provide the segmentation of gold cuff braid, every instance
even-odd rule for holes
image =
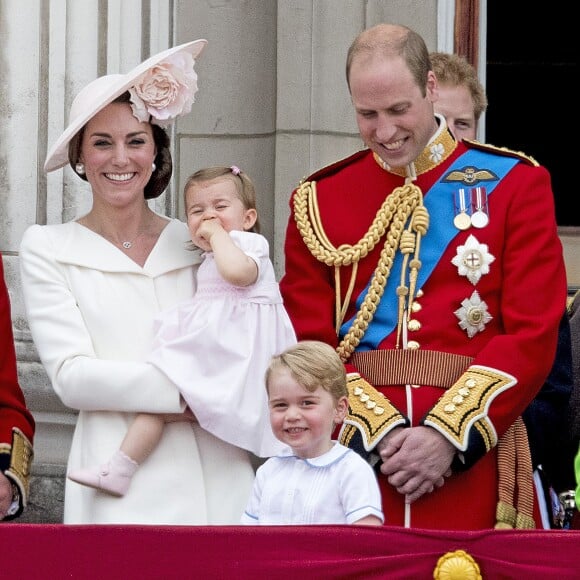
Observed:
[[[497,436],[495,430],[487,417],[488,408],[495,397],[505,390],[514,386],[516,382],[514,377],[490,368],[471,366],[443,395],[427,415],[424,424],[433,427],[443,434],[455,447],[462,451],[467,450],[470,428],[476,427],[484,439],[487,450],[497,445]]]
[[[372,450],[381,439],[395,426],[406,424],[406,418],[391,404],[387,398],[355,372],[347,376],[347,386],[349,394],[349,410],[342,429],[340,439],[344,445],[353,434],[353,427],[359,430],[366,451]]]
[[[12,445],[10,451],[10,464],[5,473],[19,488],[23,507],[26,506],[29,493],[30,477],[31,465],[34,453],[32,444],[24,434],[17,428],[13,428],[12,433]]]

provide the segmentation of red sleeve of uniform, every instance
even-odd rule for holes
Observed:
[[[503,331],[492,338],[475,357],[473,364],[499,369],[517,378],[518,386],[501,394],[489,410],[489,417],[499,433],[503,433],[536,395],[549,373],[554,359],[559,322],[565,309],[567,292],[566,276],[561,242],[558,237],[549,173],[542,167],[532,168],[519,164],[501,186],[517,191],[506,214],[504,248],[500,272],[502,277],[501,286],[500,308]]]
[[[13,428],[18,428],[32,443],[35,427],[34,420],[26,405],[23,393],[18,381],[15,351],[13,336],[9,296],[4,278],[3,264],[0,259],[0,445],[11,446]],[[8,467],[8,463],[0,466],[0,470],[4,471]],[[0,454],[0,462],[4,463],[4,454]]]

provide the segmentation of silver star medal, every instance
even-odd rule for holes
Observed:
[[[488,313],[488,307],[486,303],[480,299],[478,292],[474,290],[470,298],[463,299],[461,308],[453,312],[459,320],[459,325],[461,329],[466,331],[469,338],[471,338],[476,334],[483,331],[487,323],[492,320],[492,316]]]
[[[473,234],[468,236],[465,245],[458,246],[456,255],[451,261],[458,269],[459,276],[466,276],[469,281],[474,285],[479,281],[482,275],[490,273],[490,265],[496,258],[489,252],[487,244],[480,244]]]

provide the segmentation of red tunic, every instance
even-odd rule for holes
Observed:
[[[13,336],[9,296],[5,282],[2,260],[0,258],[0,471],[6,474],[20,488],[21,502],[21,509],[25,504],[27,497],[32,456],[32,445],[35,428],[35,422],[26,405],[23,393],[18,382],[15,350]]]
[[[488,196],[489,224],[481,229],[455,230],[416,300],[415,326],[405,331],[418,349],[463,355],[474,359],[461,377],[463,381],[482,370],[507,382],[500,387],[487,385],[488,391],[481,398],[477,419],[464,425],[459,435],[437,421],[446,417],[440,398],[445,391],[440,386],[373,384],[412,425],[425,424],[439,429],[465,456],[467,470],[454,473],[441,488],[411,504],[410,526],[445,529],[471,529],[494,528],[498,493],[496,443],[538,392],[549,372],[554,358],[558,326],[566,300],[567,289],[562,247],[557,234],[552,190],[548,170],[522,157]],[[380,166],[369,151],[360,152],[314,174],[308,181],[315,181],[320,218],[325,234],[336,249],[342,244],[355,244],[364,237],[386,196],[405,183],[404,178]],[[319,339],[336,346],[334,268],[316,259],[306,245],[295,221],[293,202],[296,190],[291,201],[292,213],[288,225],[285,244],[285,274],[280,284],[286,307],[299,339]],[[494,258],[474,286],[452,261],[461,247],[472,234]],[[443,160],[421,168],[415,181],[427,201],[432,186],[447,173],[453,162],[474,144],[453,143]],[[456,312],[475,289],[492,317],[471,338],[461,326]],[[355,302],[372,277],[384,245],[384,238],[358,265],[358,273],[345,321],[357,313]],[[391,488],[383,475],[379,476],[387,525],[404,525],[404,497]],[[381,338],[377,349],[395,349],[396,327]],[[434,244],[429,229],[421,241],[420,258],[429,256]],[[342,297],[347,289],[352,269],[349,265],[340,269]],[[400,280],[389,280],[382,300],[395,291]],[[493,150],[491,155],[514,157],[513,152]],[[367,451],[392,427],[386,426],[378,438],[368,443]],[[348,372],[359,371],[347,362]]]

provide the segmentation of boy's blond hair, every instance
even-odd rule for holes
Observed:
[[[304,340],[297,343],[278,355],[273,356],[265,375],[266,387],[269,393],[269,380],[273,371],[280,368],[287,368],[298,383],[311,393],[320,386],[330,393],[336,402],[342,397],[348,396],[346,384],[346,373],[343,363],[334,348],[323,342],[311,340]]]

